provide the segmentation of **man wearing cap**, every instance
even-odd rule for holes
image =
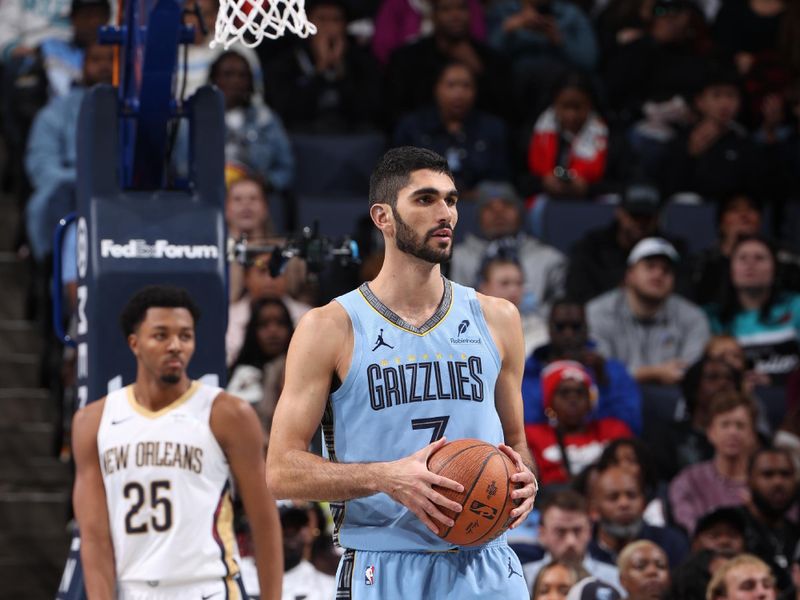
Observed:
[[[691,543],[692,554],[677,568],[672,571],[672,598],[702,598],[712,577],[712,573],[719,564],[744,552],[745,548],[744,530],[746,525],[745,518],[737,508],[723,507],[706,514],[697,521]]]
[[[709,325],[703,312],[695,305],[674,293],[675,269],[680,257],[672,244],[662,238],[644,238],[632,248],[627,261],[628,265],[622,287],[604,294],[587,304],[587,314],[591,336],[597,342],[599,351],[608,357],[622,361],[639,383],[674,385],[682,379],[685,367],[699,358],[710,335]]]
[[[552,301],[563,292],[566,266],[566,259],[562,253],[522,231],[522,202],[513,187],[507,182],[485,181],[477,186],[477,200],[479,207],[479,235],[468,233],[463,242],[455,246],[451,263],[450,278],[457,283],[473,286],[477,284],[481,267],[486,261],[496,257],[510,258],[517,261],[523,269],[524,277],[523,300],[519,310],[524,313],[537,312],[544,315]]]
[[[607,226],[587,232],[572,248],[566,280],[566,291],[570,297],[586,302],[619,285],[625,275],[627,258],[634,245],[646,237],[657,236],[667,239],[681,252],[684,247],[683,241],[668,238],[660,232],[658,227],[661,199],[658,189],[647,183],[635,182],[628,186],[624,192],[620,206],[615,210],[615,220]]]
[[[744,530],[746,525],[744,517],[738,509],[730,507],[721,507],[705,514],[697,521],[692,539],[691,546],[692,551],[710,550],[722,556],[730,558],[744,551],[745,547]]]

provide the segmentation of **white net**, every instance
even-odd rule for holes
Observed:
[[[248,47],[253,47],[259,44],[263,38],[276,39],[284,35],[287,30],[302,38],[316,33],[316,27],[308,21],[305,11],[305,0],[220,0],[220,6],[217,17],[214,38],[210,45],[213,49],[219,43],[227,50],[236,40]]]

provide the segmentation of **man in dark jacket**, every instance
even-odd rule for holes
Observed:
[[[633,183],[625,190],[621,205],[617,208],[614,222],[608,226],[590,231],[576,243],[571,252],[566,283],[567,295],[584,303],[622,283],[627,266],[628,255],[635,244],[646,237],[660,237],[669,240],[680,255],[686,256],[684,241],[664,235],[659,229],[659,220],[661,200],[658,190],[650,184]],[[678,273],[677,288],[680,292],[683,288],[681,273]]]

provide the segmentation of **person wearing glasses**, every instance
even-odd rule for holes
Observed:
[[[526,361],[522,387],[525,424],[547,423],[543,407],[541,384],[541,373],[549,363],[559,360],[573,360],[582,364],[590,373],[598,391],[597,401],[592,417],[599,418],[613,417],[623,420],[632,431],[638,434],[642,432],[641,397],[637,385],[623,364],[615,359],[607,359],[598,353],[589,337],[584,305],[580,302],[569,298],[560,298],[554,302],[548,318],[549,343],[537,348]]]

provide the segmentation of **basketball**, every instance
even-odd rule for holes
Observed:
[[[428,467],[430,471],[461,483],[465,490],[460,493],[434,485],[434,489],[446,497],[461,504],[464,509],[459,513],[440,507],[443,513],[454,520],[453,528],[439,524],[438,536],[454,545],[471,546],[483,544],[502,534],[513,522],[509,512],[521,502],[511,499],[511,492],[522,485],[510,482],[510,478],[518,469],[507,455],[491,444],[475,439],[461,439],[446,444],[428,458]]]

